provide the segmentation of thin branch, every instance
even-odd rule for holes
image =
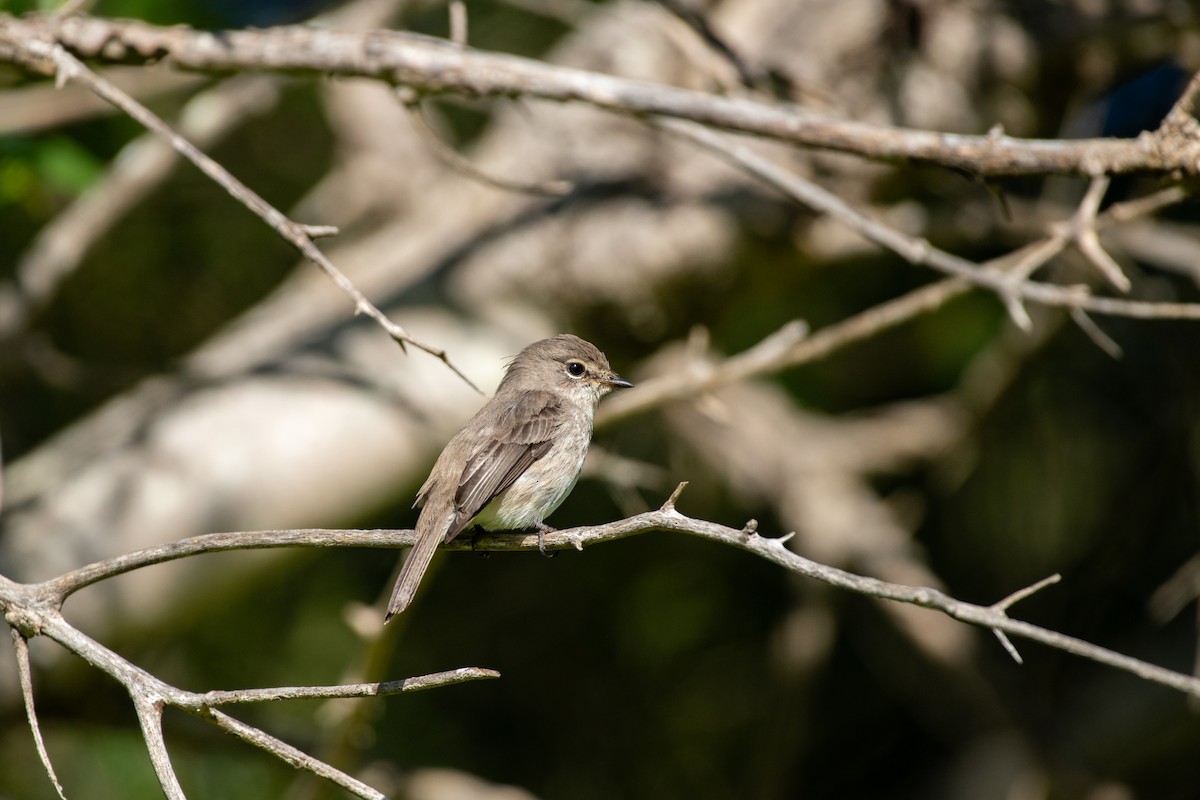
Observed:
[[[659,511],[667,512],[675,510],[675,504],[688,484],[688,481],[681,481],[661,507]]]
[[[500,678],[500,673],[494,670],[474,667],[466,667],[453,670],[390,681],[328,686],[305,686],[236,690],[212,690],[201,695],[202,705],[208,707],[242,703],[264,702],[288,699],[316,699],[372,697],[414,692],[478,680]]]
[[[354,302],[356,314],[364,314],[372,318],[404,349],[406,344],[410,344],[440,360],[466,383],[478,392],[478,387],[450,361],[445,351],[416,339],[392,321],[363,295],[351,281],[314,244],[306,226],[293,221],[193,145],[147,108],[88,68],[60,45],[31,40],[19,43],[21,47],[31,55],[48,60],[54,67],[59,84],[71,80],[80,82],[162,138],[235,199],[262,219],[303,255],[319,267]],[[0,25],[0,39],[4,29]]]
[[[1126,293],[1131,289],[1131,282],[1116,262],[1101,246],[1095,225],[1095,221],[1102,201],[1110,183],[1108,176],[1102,175],[1093,178],[1072,222],[1074,237],[1080,251],[1089,262],[1093,264],[1105,279],[1117,290]]]
[[[162,730],[162,702],[147,696],[137,684],[128,686],[152,763],[160,784],[168,800],[187,800],[172,766]]]
[[[462,0],[452,0],[448,3],[449,25],[449,40],[458,46],[466,48],[468,41],[468,17],[466,5]]]
[[[285,742],[257,728],[234,718],[217,709],[209,709],[205,716],[210,719],[219,727],[245,741],[269,752],[294,768],[303,769],[332,782],[364,800],[387,800],[386,796],[366,784]]]
[[[9,42],[9,48],[0,47],[0,59],[20,62],[37,69],[50,54],[32,47],[38,39],[57,42],[83,57],[131,63],[168,60],[180,68],[207,71],[277,71],[378,78],[430,93],[452,92],[474,96],[528,96],[557,101],[579,101],[618,112],[688,119],[707,125],[878,159],[909,159],[934,163],[976,175],[1125,173],[1139,171],[1200,175],[1200,143],[1167,128],[1132,139],[1034,140],[993,134],[965,135],[869,124],[811,112],[788,104],[721,96],[553,65],[514,56],[457,47],[446,41],[389,32],[354,33],[294,26],[262,30],[198,31],[181,26],[161,27],[134,21],[115,21],[75,16],[62,20],[37,15],[19,18],[0,14],[0,42]]]
[[[576,549],[655,531],[664,531],[687,534],[751,552],[794,573],[867,596],[934,609],[962,622],[1019,636],[1126,672],[1200,698],[1200,678],[1178,673],[1092,644],[1086,641],[1008,617],[1004,611],[1009,605],[1052,582],[1050,578],[993,605],[982,606],[953,599],[940,590],[897,584],[855,574],[802,557],[784,546],[789,537],[769,539],[759,535],[750,527],[739,529],[688,517],[669,507],[601,525],[544,533],[544,548],[552,550]],[[305,529],[288,531],[237,532],[194,537],[180,542],[176,548],[156,547],[96,564],[70,575],[107,576],[127,571],[135,564],[143,565],[208,552],[290,546],[395,548],[413,543],[412,530],[331,530]],[[467,541],[456,540],[442,547],[448,550],[497,551],[531,551],[539,549],[539,533],[520,534],[484,532]],[[131,665],[117,666],[105,659],[93,661],[98,643],[82,647],[81,640],[92,641],[63,622],[55,610],[49,618],[47,635],[109,672],[134,669]],[[72,584],[67,576],[41,584],[25,585],[0,580],[0,608],[23,596],[28,604],[30,594],[52,605],[61,584]],[[201,702],[202,695],[189,695],[180,707],[193,708]]]
[[[1002,614],[1006,615],[1007,609],[1016,603],[1051,585],[1058,583],[1061,579],[1061,575],[1053,574],[1029,586],[1015,592],[998,602],[992,605],[992,608]],[[1023,664],[1024,660],[1005,632],[993,627],[992,631],[1001,644],[1017,664]]]
[[[1148,610],[1152,618],[1160,624],[1165,624],[1175,617],[1186,605],[1195,601],[1200,594],[1200,555],[1194,555],[1186,562],[1154,592],[1148,603]]]
[[[140,568],[201,554],[247,549],[244,533],[217,533],[197,536],[148,548],[90,564],[62,575],[40,585],[60,601],[88,585]],[[377,543],[381,547],[395,547],[410,546],[414,540],[411,531],[296,529],[255,532],[253,549],[265,549],[300,546],[313,547],[337,547],[360,546],[367,542]]]
[[[1096,322],[1081,309],[1071,309],[1071,318],[1076,324],[1091,340],[1101,350],[1114,359],[1120,359],[1123,354],[1122,348],[1115,340],[1102,330]]]
[[[38,755],[61,800],[67,800],[63,788],[56,774],[46,748],[37,716],[33,692],[30,659],[27,639],[14,627],[10,631],[14,646],[17,662],[19,680],[25,707],[27,720],[31,730]]]
[[[1015,300],[1033,301],[1048,306],[1140,317],[1200,319],[1200,304],[1166,304],[1093,297],[1085,286],[1061,286],[1016,278],[989,264],[980,265],[933,246],[926,240],[910,236],[870,218],[827,190],[778,166],[741,143],[730,140],[701,126],[686,122],[664,121],[662,127],[674,134],[699,145],[749,172],[803,205],[836,218],[872,242],[897,254],[916,265],[925,265],[995,292],[1002,298],[1017,324],[1028,330],[1028,316]],[[1128,280],[1101,248],[1096,237],[1096,209],[1107,183],[1096,179],[1074,223],[1075,236],[1084,252],[1118,288],[1128,289]]]
[[[1061,582],[1061,575],[1056,573],[1048,576],[1027,587],[1018,590],[991,606],[998,611],[1005,612],[1015,604],[1050,586]]]

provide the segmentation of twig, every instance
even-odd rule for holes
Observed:
[[[168,800],[187,800],[172,766],[163,735],[162,724],[162,704],[160,700],[149,697],[142,691],[140,686],[132,685],[128,687],[135,707],[142,732],[158,780]]]
[[[1177,569],[1175,573],[1154,592],[1146,606],[1151,617],[1159,624],[1165,624],[1177,615],[1186,605],[1195,601],[1200,593],[1200,555],[1195,555]]]
[[[288,699],[316,699],[373,697],[407,693],[484,679],[499,678],[501,674],[494,670],[471,667],[465,667],[454,670],[390,681],[328,686],[305,686],[236,690],[212,690],[201,695],[201,705],[208,707],[242,703],[264,702]]]
[[[465,48],[468,43],[468,17],[466,5],[462,0],[451,0],[448,4],[449,26],[449,38],[451,42],[460,47]]]
[[[1071,309],[1071,318],[1076,324],[1101,350],[1114,359],[1122,358],[1123,352],[1121,346],[1106,333],[1081,309]]]
[[[992,605],[992,608],[1002,614],[1006,615],[1007,609],[1016,603],[1051,585],[1058,583],[1061,579],[1061,575],[1053,574],[1029,586],[1015,592],[998,602]],[[1024,664],[1023,659],[1019,652],[1005,633],[993,626],[992,631],[1004,648],[1017,664]]]
[[[33,693],[31,669],[27,639],[14,627],[10,631],[14,646],[17,662],[18,674],[27,717],[38,755],[47,774],[53,783],[59,798],[66,800],[66,796],[49,757],[41,731],[37,715]]]
[[[992,606],[996,610],[1006,612],[1010,607],[1044,589],[1061,581],[1061,575],[1056,573],[1042,579],[1027,587],[1017,590]]]
[[[119,108],[148,129],[167,140],[175,149],[233,197],[262,219],[303,255],[319,267],[354,302],[356,314],[364,314],[375,320],[404,350],[406,342],[440,360],[466,383],[478,392],[478,387],[450,361],[445,351],[416,339],[394,323],[362,294],[352,282],[314,245],[307,226],[294,222],[180,135],[162,120],[131,97],[96,74],[59,45],[30,39],[19,44],[31,55],[50,61],[56,70],[56,79],[60,84],[69,80],[75,80],[87,86],[98,95]]]
[[[239,738],[268,752],[296,768],[303,769],[332,782],[364,800],[387,800],[386,796],[366,784],[285,742],[259,729],[245,723],[217,709],[209,709],[206,714],[217,726]]]
[[[1107,281],[1121,292],[1128,292],[1131,288],[1130,280],[1115,261],[1103,248],[1100,244],[1095,224],[1100,205],[1110,183],[1108,176],[1102,175],[1093,178],[1071,224],[1073,235],[1079,249],[1086,259],[1093,264]]]

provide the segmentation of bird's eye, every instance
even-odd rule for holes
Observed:
[[[572,361],[567,364],[567,371],[570,376],[574,378],[580,378],[585,374],[586,370],[585,366],[580,362],[576,361]]]

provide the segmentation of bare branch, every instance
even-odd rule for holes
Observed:
[[[21,639],[34,634],[44,635],[117,681],[126,688],[132,698],[154,767],[164,791],[171,800],[181,800],[184,796],[172,767],[163,736],[161,719],[163,708],[173,706],[208,719],[229,732],[269,752],[295,767],[307,770],[331,781],[360,797],[375,800],[384,796],[360,781],[264,732],[211,707],[208,695],[186,691],[167,684],[67,623],[58,608],[53,583],[31,585],[19,584],[0,576],[0,608],[9,624]],[[279,699],[286,697],[362,696],[413,691],[497,676],[492,670],[465,668],[405,680],[345,687],[319,687],[264,690],[269,696],[255,697],[256,690],[245,692],[213,692],[210,697],[219,703]],[[268,536],[262,539],[267,547],[272,538]],[[237,534],[244,544],[248,541],[243,534]]]
[[[59,798],[66,800],[63,788],[56,774],[46,748],[38,720],[33,693],[31,669],[27,639],[15,627],[10,632],[13,640],[17,663],[19,679],[28,722],[34,739],[35,746],[44,769],[54,785]]]
[[[165,139],[180,153],[233,197],[262,219],[303,255],[315,264],[346,294],[354,301],[356,314],[364,314],[376,321],[404,350],[406,342],[439,359],[466,383],[478,392],[478,387],[450,361],[445,351],[416,339],[393,322],[363,295],[351,281],[314,244],[306,226],[294,222],[197,148],[144,106],[85,66],[60,45],[31,40],[18,43],[25,52],[52,64],[59,82],[73,80],[83,83],[98,95],[128,114],[145,127]],[[4,29],[0,25],[0,39],[4,38]]]
[[[61,601],[78,590],[102,580],[145,567],[195,555],[245,549],[265,549],[300,546],[315,547],[337,547],[369,545],[383,547],[410,546],[413,542],[412,531],[296,529],[294,530],[262,531],[253,533],[254,544],[248,545],[244,533],[221,533],[201,535],[136,551],[85,566],[42,584],[50,592]]]
[[[1056,573],[1029,586],[1015,592],[990,607],[1002,614],[1006,614],[1009,607],[1048,586],[1057,583],[1061,580],[1061,576]],[[991,628],[994,634],[1005,649],[1017,664],[1024,664],[1023,659],[1019,652],[1005,633],[997,628]]]
[[[1007,617],[1006,607],[1054,581],[1051,577],[988,607],[959,601],[936,589],[897,584],[859,575],[806,559],[783,546],[789,537],[767,539],[748,527],[741,530],[685,516],[673,509],[660,509],[606,524],[544,533],[544,547],[551,550],[577,549],[654,531],[683,533],[751,552],[796,574],[871,597],[930,608],[959,621],[1028,639],[1129,673],[1200,698],[1200,678],[1168,670],[1076,638]],[[152,548],[91,566],[49,582],[29,586],[0,581],[0,608],[8,606],[32,593],[51,603],[63,586],[79,586],[144,565],[206,552],[288,546],[393,548],[413,543],[413,532],[408,530],[333,530],[305,529],[289,531],[237,532],[194,537],[172,546]],[[69,626],[54,612],[40,622],[46,634],[128,685],[131,670],[140,680],[153,679],[167,698],[170,689]],[[530,551],[539,549],[539,533],[517,534],[484,532],[467,541],[456,540],[442,547],[448,550],[497,551]],[[187,695],[176,703],[188,709],[202,705],[201,695]]]
[[[996,610],[1006,612],[1010,607],[1049,586],[1059,583],[1061,580],[1061,575],[1056,573],[1040,580],[1029,586],[1016,591],[992,606]]]
[[[478,680],[500,678],[500,673],[494,670],[474,667],[465,667],[454,670],[390,681],[328,686],[306,686],[235,690],[215,690],[207,692],[200,696],[202,705],[207,707],[241,703],[263,702],[288,699],[316,699],[373,697],[407,693]]]
[[[1021,328],[1028,330],[1028,317],[1019,301],[1032,301],[1046,305],[1133,316],[1152,315],[1162,318],[1200,319],[1200,304],[1170,304],[1170,310],[1160,303],[1116,301],[1092,297],[1085,287],[1032,282],[1006,273],[989,264],[979,265],[933,246],[925,240],[912,237],[872,219],[821,187],[765,159],[743,144],[729,140],[701,126],[680,121],[664,121],[664,128],[717,154],[770,184],[794,200],[819,212],[831,215],[871,241],[918,265],[926,265],[995,292],[1004,300],[1011,316]],[[1107,185],[1107,179],[1095,179],[1072,227],[1080,247],[1114,285],[1123,290],[1130,288],[1128,280],[1099,244],[1096,234],[1096,210]],[[1049,255],[1055,252],[1048,246],[1044,252]]]
[[[152,763],[160,784],[168,800],[187,800],[172,766],[163,735],[162,724],[162,702],[147,695],[143,686],[135,684],[128,686]]]
[[[257,728],[234,718],[217,709],[208,709],[206,716],[222,729],[276,756],[294,768],[303,769],[332,782],[364,800],[387,800],[386,796],[359,780]]]
[[[1111,180],[1104,175],[1093,178],[1072,222],[1075,240],[1081,252],[1099,271],[1106,280],[1119,291],[1128,292],[1131,288],[1130,280],[1115,261],[1101,246],[1095,226],[1095,221],[1100,205]]]
[[[460,47],[466,47],[468,42],[468,17],[466,5],[462,0],[450,0],[448,5],[449,21],[449,40]]]
[[[1123,352],[1121,346],[1099,327],[1094,320],[1081,309],[1071,309],[1071,318],[1082,331],[1104,352],[1114,359],[1122,358]]]
[[[667,512],[675,510],[675,504],[688,484],[688,481],[681,481],[661,507],[659,511]]]
[[[619,112],[689,119],[699,123],[872,158],[928,161],[976,175],[1128,173],[1138,171],[1192,175],[1200,173],[1200,144],[1167,127],[1134,139],[1034,140],[992,134],[965,135],[868,124],[815,113],[789,105],[742,98],[730,98],[546,64],[527,59],[457,47],[448,42],[388,32],[352,33],[300,27],[204,32],[177,26],[166,28],[133,21],[113,21],[75,16],[62,20],[41,16],[18,18],[0,14],[0,40],[11,47],[0,49],[0,58],[44,68],[48,53],[31,45],[39,39],[56,42],[83,57],[129,62],[165,59],[184,69],[226,72],[236,70],[302,72],[373,77],[432,93],[454,92],[477,96],[529,96],[558,101],[579,101]]]

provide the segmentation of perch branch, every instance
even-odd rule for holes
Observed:
[[[575,549],[654,531],[683,533],[751,552],[794,573],[863,595],[930,608],[963,622],[1035,641],[1124,671],[1200,698],[1200,678],[1179,673],[1007,616],[1007,607],[1053,581],[1049,579],[986,607],[957,600],[936,589],[897,584],[855,574],[804,558],[785,547],[786,538],[767,538],[757,534],[755,524],[739,529],[685,516],[669,501],[660,509],[601,525],[545,533],[545,547],[552,550]],[[41,609],[40,615],[55,624],[42,632],[111,674],[137,669],[122,660],[116,665],[104,660],[91,661],[100,646],[72,628],[58,616],[57,605],[65,593],[134,568],[208,552],[285,547],[355,547],[392,548],[410,545],[414,539],[412,530],[338,530],[306,529],[212,534],[189,538],[177,543],[155,547],[97,563],[45,583],[24,585],[0,578],[0,608]],[[539,534],[482,533],[468,542],[456,540],[443,547],[449,550],[499,551],[526,551],[539,549]],[[168,701],[192,710],[203,706],[202,695],[187,694],[185,700],[170,699],[177,691],[152,678]],[[45,623],[35,620],[24,627],[38,629]],[[71,636],[55,635],[59,630],[72,631]],[[484,670],[475,677],[489,677]]]

